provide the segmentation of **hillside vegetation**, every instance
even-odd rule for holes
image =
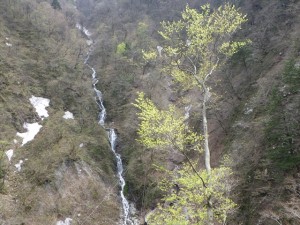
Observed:
[[[114,177],[115,166],[106,133],[97,123],[98,108],[95,102],[91,85],[91,71],[83,64],[88,48],[83,34],[75,27],[79,14],[72,4],[60,0],[62,10],[56,10],[46,1],[16,1],[5,0],[0,2],[0,80],[1,90],[0,94],[1,136],[1,171],[0,224],[54,224],[60,220],[64,221],[67,217],[73,219],[73,224],[95,224],[99,222],[108,225],[112,221],[118,221],[119,208],[115,190],[117,190],[117,181]],[[17,136],[17,132],[24,133],[23,124],[37,122],[43,127],[33,140],[22,146],[22,139]],[[41,97],[50,99],[50,105],[46,109],[50,116],[41,120],[28,100],[33,96]],[[11,161],[7,160],[5,152],[11,148],[14,152]],[[63,119],[65,111],[73,113],[75,119]],[[92,211],[99,207],[99,202],[105,209],[95,215]],[[21,159],[23,163],[19,173],[15,166]]]
[[[224,156],[229,156],[230,165],[234,170],[237,179],[235,188],[236,200],[239,206],[229,224],[279,224],[295,224],[299,222],[295,213],[299,211],[298,206],[299,158],[299,73],[298,69],[299,55],[298,23],[299,1],[245,1],[230,1],[247,14],[248,21],[236,35],[236,38],[250,39],[252,43],[244,47],[231,58],[227,64],[214,74],[214,79],[211,83],[215,91],[208,114],[212,163],[214,167],[220,165]],[[127,181],[129,196],[143,209],[155,206],[162,193],[158,189],[156,184],[161,178],[152,165],[163,165],[172,170],[184,160],[181,155],[154,152],[131,141],[138,138],[136,131],[138,126],[136,111],[131,104],[136,97],[137,91],[143,91],[160,109],[166,109],[171,102],[182,109],[191,104],[190,125],[194,127],[201,127],[201,99],[197,90],[185,90],[172,83],[170,78],[160,70],[163,59],[147,63],[143,60],[142,50],[165,44],[157,31],[161,29],[159,22],[166,20],[177,20],[187,3],[193,8],[200,9],[200,6],[207,2],[214,6],[221,5],[219,1],[131,1],[114,1],[107,5],[105,1],[89,1],[94,7],[85,6],[85,11],[91,12],[87,20],[98,34],[97,47],[91,59],[101,72],[103,79],[101,86],[106,94],[106,103],[122,139],[120,148],[127,166]],[[199,167],[204,167],[204,161],[199,160]],[[112,37],[109,42],[107,37]],[[85,5],[79,0],[79,4]]]

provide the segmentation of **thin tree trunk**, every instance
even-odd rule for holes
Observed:
[[[210,152],[208,138],[208,128],[206,110],[207,112],[206,105],[206,104],[209,99],[209,92],[208,88],[204,85],[203,84],[204,92],[204,96],[202,108],[203,126],[204,140],[205,160],[205,167],[208,174],[208,177],[207,186],[211,185],[209,180],[211,172],[210,156]],[[211,200],[211,196],[208,196],[207,203],[207,205],[208,225],[213,225],[213,213]]]
[[[209,97],[209,92],[205,86],[204,87],[204,97],[202,109],[203,125],[204,141],[205,159],[205,167],[208,174],[209,176],[211,172],[210,157],[210,153],[208,139],[208,127],[207,123],[206,108],[206,103]]]

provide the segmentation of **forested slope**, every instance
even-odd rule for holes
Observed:
[[[0,77],[1,89],[0,93],[1,137],[1,171],[0,224],[55,224],[59,221],[65,221],[67,217],[73,220],[72,224],[110,224],[119,219],[119,204],[116,197],[117,181],[114,177],[115,166],[106,133],[97,123],[98,110],[94,98],[94,94],[91,84],[91,77],[92,71],[83,64],[88,48],[84,35],[75,26],[80,14],[70,2],[60,1],[61,9],[54,9],[48,1],[15,1],[5,0],[0,2]],[[50,100],[50,104],[46,109],[49,115],[47,118],[40,118],[30,100],[32,96],[45,98]],[[16,133],[26,134],[27,130],[23,124],[34,124],[42,126],[32,141],[25,144]],[[104,208],[96,214],[92,213],[101,204]],[[10,149],[13,153],[9,162],[6,154]],[[62,118],[68,110],[70,113],[68,119]]]
[[[236,200],[239,206],[229,224],[278,224],[295,224],[300,221],[296,218],[299,193],[299,117],[299,72],[298,68],[299,54],[298,23],[299,1],[244,1],[229,1],[237,5],[247,16],[248,21],[236,35],[236,38],[248,38],[253,42],[239,51],[215,75],[212,84],[215,95],[211,103],[208,117],[210,126],[210,143],[212,150],[212,165],[219,166],[225,154],[229,157],[236,176]],[[173,155],[146,149],[131,140],[138,137],[136,133],[138,125],[136,118],[136,110],[131,104],[136,97],[136,91],[143,91],[161,108],[165,108],[171,103],[182,109],[191,104],[190,124],[195,127],[201,126],[201,98],[194,97],[200,93],[195,90],[186,91],[174,84],[167,74],[161,72],[161,59],[148,64],[143,60],[142,49],[146,50],[163,44],[163,39],[159,36],[160,22],[164,20],[176,21],[187,4],[200,10],[201,5],[207,2],[214,6],[221,5],[220,1],[112,1],[108,4],[104,1],[90,1],[90,7],[79,0],[79,5],[85,6],[89,16],[86,20],[98,34],[95,52],[92,59],[98,67],[104,79],[101,85],[106,94],[107,104],[122,139],[121,150],[127,166],[127,179],[129,195],[142,209],[157,205],[157,198],[161,195],[155,184],[160,178],[151,164],[164,165],[171,170],[185,158],[180,155]],[[203,167],[201,160],[198,166]]]

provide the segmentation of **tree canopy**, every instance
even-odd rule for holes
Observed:
[[[232,56],[237,50],[247,44],[249,41],[233,41],[232,36],[241,26],[246,20],[246,16],[239,12],[234,6],[227,3],[213,11],[209,4],[203,5],[200,12],[187,6],[181,15],[181,19],[177,21],[162,21],[162,29],[159,33],[164,39],[163,51],[168,61],[165,65],[165,70],[178,82],[188,87],[197,86],[203,88],[202,85],[216,69],[224,63],[228,57]],[[152,59],[146,51],[146,59]],[[158,55],[152,51],[152,58]]]
[[[139,93],[135,105],[141,111],[137,114],[140,121],[140,124],[138,132],[139,137],[138,141],[142,143],[145,147],[149,148],[164,149],[168,147],[181,152],[192,149],[200,151],[200,141],[202,140],[202,136],[191,130],[189,128],[185,122],[185,118],[178,112],[174,106],[170,105],[167,110],[159,110],[151,100],[145,97],[144,93]]]

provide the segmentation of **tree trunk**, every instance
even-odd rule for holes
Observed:
[[[203,126],[204,141],[205,159],[205,167],[208,174],[208,178],[207,185],[208,187],[210,184],[209,178],[211,173],[210,154],[209,144],[208,139],[208,128],[206,110],[206,103],[208,102],[210,95],[209,97],[209,92],[208,88],[204,85],[203,84],[204,92],[204,96],[202,108]],[[211,196],[209,196],[207,200],[207,205],[208,225],[213,225],[213,213],[211,200]]]
[[[206,86],[203,85],[204,89],[204,96],[202,109],[203,125],[204,142],[205,158],[205,167],[208,174],[209,176],[211,172],[210,157],[210,153],[208,139],[208,127],[207,123],[206,108],[206,102],[208,101],[209,97],[209,91]]]

